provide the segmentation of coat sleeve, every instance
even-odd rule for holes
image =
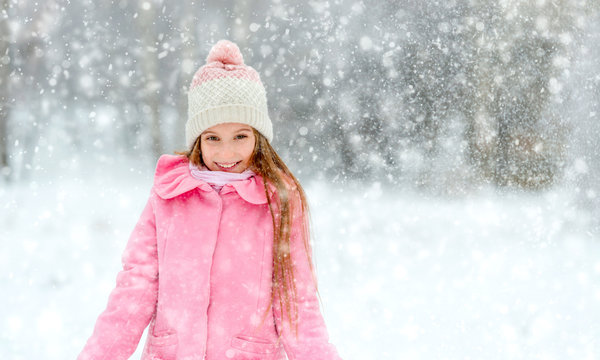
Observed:
[[[290,238],[290,255],[292,260],[296,290],[298,316],[297,335],[294,328],[290,326],[286,313],[283,318],[277,291],[273,305],[274,317],[277,330],[282,340],[287,355],[290,360],[339,360],[340,358],[334,345],[329,342],[329,338],[325,323],[320,311],[316,285],[308,255],[312,253],[311,248],[306,249],[302,235],[304,231],[304,220],[300,206],[299,195],[295,191],[290,197],[293,207],[293,226]]]
[[[99,315],[92,334],[77,360],[113,360],[128,359],[136,349],[144,330],[150,321],[155,309],[158,286],[158,268],[155,219],[152,195],[146,205],[141,216],[130,237],[122,257],[123,269],[117,274],[116,285],[109,297],[106,309]]]

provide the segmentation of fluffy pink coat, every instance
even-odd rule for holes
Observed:
[[[270,307],[272,268],[273,227],[262,180],[259,176],[227,185],[217,194],[210,185],[191,177],[187,161],[183,157],[164,155],[159,160],[151,195],[138,223],[133,231],[123,255],[123,270],[118,274],[116,288],[111,292],[106,310],[99,316],[93,334],[77,359],[111,360],[128,359],[135,350],[146,326],[150,324],[142,359],[180,360],[261,359],[279,360],[287,357],[291,360],[339,359],[335,347],[329,343],[325,324],[321,315],[306,251],[300,238],[301,220],[296,213],[290,249],[297,281],[298,307],[298,336],[291,332],[287,322],[283,322],[279,306]]]

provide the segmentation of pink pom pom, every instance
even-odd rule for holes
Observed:
[[[240,65],[244,65],[243,57],[238,46],[234,43],[230,41],[226,40],[220,40],[213,46],[207,58],[207,63],[216,62],[220,62],[224,64]]]

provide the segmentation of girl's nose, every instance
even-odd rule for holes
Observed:
[[[232,145],[228,144],[223,144],[222,149],[221,147],[220,155],[225,158],[233,157],[233,156],[235,153],[234,148]]]

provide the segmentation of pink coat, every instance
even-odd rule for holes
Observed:
[[[208,184],[190,176],[187,160],[179,156],[164,155],[158,161],[154,183],[150,197],[123,253],[123,270],[118,274],[116,288],[111,292],[106,310],[99,316],[93,332],[78,359],[111,360],[128,359],[135,350],[146,326],[150,324],[142,359],[180,360],[261,359],[279,360],[287,357],[291,360],[339,359],[335,347],[328,342],[328,334],[321,314],[305,249],[299,236],[300,222],[295,223],[291,240],[291,255],[294,265],[298,300],[298,337],[290,331],[287,320],[283,326],[279,306],[274,306],[263,322],[263,316],[270,304],[272,272],[273,227],[262,180],[259,176],[227,185],[218,193]]]

